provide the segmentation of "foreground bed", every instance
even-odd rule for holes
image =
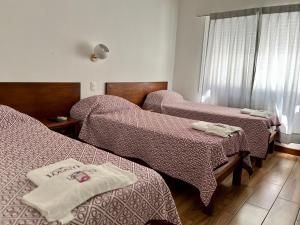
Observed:
[[[265,159],[268,151],[269,143],[270,145],[270,149],[271,151],[277,129],[280,124],[277,117],[273,115],[270,119],[250,116],[251,115],[241,114],[240,109],[236,108],[224,107],[191,102],[184,100],[182,96],[175,92],[162,90],[148,94],[143,107],[144,109],[179,117],[216,123],[222,123],[240,127],[245,131],[246,137],[248,142],[251,155],[252,156],[259,159]]]
[[[133,185],[97,196],[78,207],[72,212],[76,218],[70,224],[85,225],[89,224],[106,225],[112,224],[117,225],[134,224],[138,225],[145,224],[152,221],[162,221],[171,223],[175,225],[181,224],[172,196],[167,186],[159,174],[152,170],[83,143],[73,140],[49,130],[42,124],[29,116],[20,113],[6,106],[0,105],[0,219],[0,225],[22,224],[27,225],[48,224],[46,220],[36,211],[23,203],[21,197],[36,187],[26,178],[27,172],[33,169],[59,161],[68,158],[73,158],[84,163],[101,164],[106,162],[110,162],[121,168],[135,173],[138,178],[138,182]]]
[[[71,116],[84,122],[80,132],[79,138],[88,143],[101,148],[107,149],[119,155],[127,157],[136,158],[142,160],[153,168],[170,176],[184,181],[193,185],[199,189],[201,199],[205,206],[209,206],[212,197],[218,184],[214,171],[228,162],[230,156],[239,156],[241,162],[243,158],[249,172],[251,167],[248,153],[249,153],[244,133],[235,133],[231,137],[225,138],[209,135],[199,131],[192,129],[191,124],[195,121],[187,119],[170,116],[146,111],[131,103],[124,99],[115,96],[104,95],[100,96],[95,96],[82,100],[73,107],[71,111]]]

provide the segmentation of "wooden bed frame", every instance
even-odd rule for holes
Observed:
[[[155,91],[162,90],[166,90],[168,86],[168,82],[118,82],[116,83],[106,83],[105,94],[118,96],[122,97],[135,104],[139,106],[142,106],[146,98],[147,94]],[[223,180],[233,172],[233,179],[232,181],[233,185],[240,185],[241,181],[241,178],[243,162],[242,157],[238,155],[229,158],[229,162],[216,170],[215,171],[215,177],[218,184],[221,184]],[[205,213],[210,214],[212,213],[212,207],[213,209],[212,203],[207,207],[205,209]]]
[[[142,106],[145,100],[147,95],[152,92],[160,90],[167,90],[168,88],[168,82],[164,81],[160,82],[114,82],[106,83],[105,88],[105,94],[110,95],[118,96],[124,98],[133,103],[139,106]]]
[[[35,118],[39,119],[43,119],[56,116],[68,116],[71,108],[74,104],[80,100],[80,83],[32,83],[14,82],[16,83],[8,82],[0,82],[0,104],[7,105],[19,111],[27,114]]]

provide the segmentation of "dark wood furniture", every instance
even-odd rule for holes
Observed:
[[[38,119],[43,119],[51,117],[60,116],[68,116],[71,108],[74,104],[80,100],[80,83],[24,83],[20,82],[14,83],[0,83],[0,104],[7,105],[19,111]]]
[[[273,153],[274,149],[274,144],[277,138],[278,133],[277,131],[273,131],[270,133],[269,140],[269,147],[268,151],[269,153]]]
[[[41,121],[50,129],[73,138],[77,138],[79,130],[79,121],[70,118],[66,121],[60,122],[52,122],[47,118],[59,116],[69,116],[70,109],[74,104],[80,100],[80,83],[26,83],[18,82],[16,83],[6,82],[0,84],[0,104],[7,105],[21,112],[29,115]]]
[[[274,146],[275,151],[289,154],[291,155],[300,156],[300,150],[293,149],[281,146],[276,145],[275,148]]]
[[[168,86],[168,82],[120,82],[106,83],[105,92],[105,94],[110,95],[112,95],[122,97],[135,104],[139,106],[142,106],[146,98],[147,94],[148,94],[155,91],[162,90],[167,90]]]
[[[241,176],[240,171],[241,173],[242,165],[239,169],[241,170],[234,170],[236,169],[238,164],[242,163],[241,158],[239,155],[235,155],[230,157],[229,156],[228,163],[217,169],[214,173],[218,184],[221,184],[227,176],[234,172],[233,181],[231,182],[235,185],[239,185],[241,182]]]
[[[55,122],[51,121],[47,119],[41,119],[40,121],[45,124],[48,128],[59,133],[69,137],[72,138],[77,139],[78,137],[79,132],[80,128],[80,121],[74,119],[69,117],[67,121]]]
[[[243,165],[243,158],[239,155],[235,155],[228,158],[228,163],[227,163],[214,171],[214,174],[217,181],[218,186],[219,185],[232,173],[233,173],[232,180],[232,184],[238,186],[241,184],[242,173]],[[214,205],[213,205],[215,197],[215,194],[214,194],[210,203],[207,207],[204,207],[204,212],[208,215],[212,215],[213,213],[213,209]]]

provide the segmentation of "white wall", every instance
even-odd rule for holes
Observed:
[[[198,91],[200,64],[201,60],[202,44],[204,25],[203,21],[199,20],[198,16],[206,15],[213,12],[219,12],[267,6],[293,4],[300,3],[300,0],[181,0],[179,6],[179,15],[176,46],[176,56],[174,72],[173,89],[184,95],[188,100],[199,101]]]
[[[97,93],[103,93],[105,81],[155,81],[166,80],[172,83],[177,22],[178,0],[90,0],[86,1],[80,0],[0,0],[0,81],[45,82],[82,82],[82,98],[95,94],[89,90],[89,81],[97,81]],[[104,43],[111,49],[108,59],[94,63],[88,60],[93,48],[97,43]]]

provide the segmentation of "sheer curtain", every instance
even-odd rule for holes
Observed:
[[[255,78],[252,95],[252,107],[258,109],[264,109],[276,112],[280,119],[282,124],[281,129],[283,142],[288,143],[292,142],[296,143],[300,143],[300,129],[300,41],[300,12],[286,12],[282,13],[262,14],[260,42],[258,52]]]
[[[236,107],[249,107],[253,78],[253,72],[256,44],[257,29],[258,19],[258,15],[250,15],[246,16],[239,16],[227,18],[221,18],[211,19],[210,24],[208,42],[206,53],[204,69],[201,67],[202,75],[201,81],[202,83],[201,88],[202,90],[201,101],[205,103],[213,104]]]

